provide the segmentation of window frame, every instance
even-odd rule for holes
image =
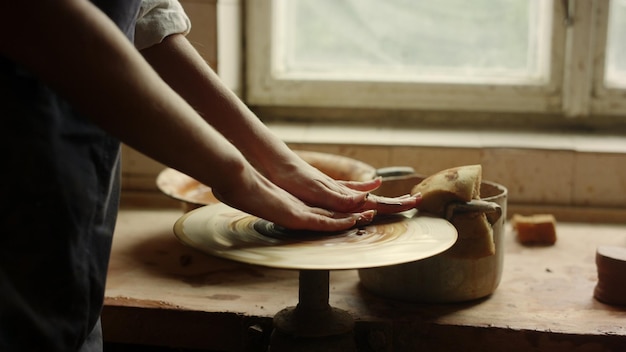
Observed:
[[[608,33],[608,28],[610,0],[594,0],[592,10],[594,14],[591,24],[586,30],[594,35],[589,40],[589,51],[593,53],[592,57],[588,59],[593,71],[590,81],[590,89],[588,105],[584,113],[592,115],[622,115],[626,114],[626,89],[622,88],[613,88],[605,86],[604,81],[605,71],[606,49]]]
[[[245,7],[246,23],[245,101],[252,107],[290,111],[294,108],[309,110],[304,115],[314,117],[321,112],[332,110],[358,111],[369,110],[400,112],[410,116],[422,111],[431,112],[443,111],[477,113],[507,116],[514,114],[538,114],[554,120],[576,118],[591,124],[589,117],[600,115],[618,116],[626,113],[626,91],[604,87],[604,51],[606,44],[609,0],[577,0],[559,1],[551,0],[553,9],[552,32],[549,81],[543,85],[495,84],[465,84],[386,82],[299,80],[278,76],[272,71],[271,54],[274,49],[272,45],[272,0],[248,0]],[[329,115],[345,116],[344,112]]]

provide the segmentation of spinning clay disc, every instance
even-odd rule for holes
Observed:
[[[267,221],[232,208],[222,203],[218,203],[205,206],[185,214],[175,223],[174,232],[178,239],[185,244],[211,255],[249,264],[276,268],[306,270],[333,270],[367,268],[391,265],[414,261],[432,256],[444,251],[453,245],[457,238],[457,232],[451,224],[443,219],[421,214],[411,211],[398,214],[379,216],[370,225],[339,232],[319,232],[287,230]]]

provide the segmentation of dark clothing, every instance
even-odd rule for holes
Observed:
[[[77,112],[50,88],[16,63],[0,56],[0,146],[3,170],[0,174],[0,351],[100,351],[102,347],[99,317],[103,302],[106,275],[119,197],[119,142]],[[140,4],[140,0],[100,0],[95,2],[132,40],[135,20]]]

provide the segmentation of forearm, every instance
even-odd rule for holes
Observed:
[[[81,1],[46,1],[36,5],[36,11],[30,10],[25,22],[20,24],[18,32],[3,29],[3,33],[16,33],[12,36],[0,40],[0,51],[6,56],[16,61],[35,73],[67,99],[76,108],[112,134],[154,158],[190,174],[204,177],[202,181],[212,185],[222,180],[210,170],[215,167],[242,168],[243,161],[238,151],[202,120],[198,114],[166,84],[158,76],[110,20],[89,2]],[[11,25],[9,20],[5,25]]]
[[[286,145],[269,130],[247,107],[242,101],[223,84],[215,73],[205,62],[183,35],[172,35],[161,43],[141,51],[144,56],[170,86],[176,90],[207,121],[235,145],[257,167],[263,171],[281,159],[286,159],[290,152]]]

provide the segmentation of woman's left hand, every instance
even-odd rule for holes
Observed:
[[[276,184],[309,205],[340,212],[348,213],[361,212],[367,210],[374,210],[381,214],[402,212],[416,207],[422,198],[409,195],[394,198],[378,196],[371,193],[381,185],[383,179],[379,177],[366,181],[355,181],[335,180],[315,168],[293,153],[290,160],[282,163],[276,159],[275,167],[268,177]]]

